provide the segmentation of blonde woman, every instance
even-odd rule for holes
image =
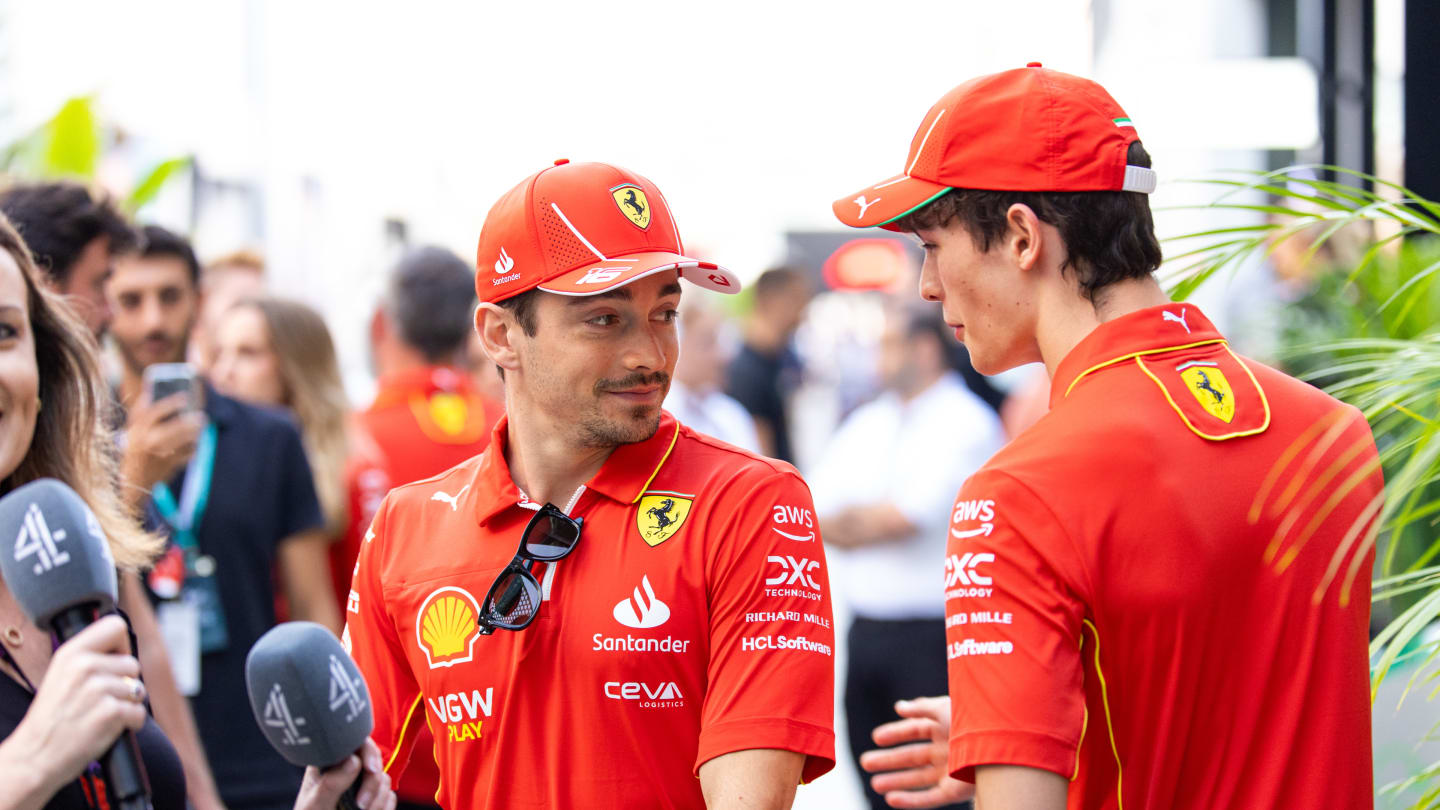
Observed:
[[[268,296],[240,300],[221,316],[215,332],[215,361],[211,373],[212,383],[224,394],[252,403],[288,408],[296,415],[328,529],[336,535],[343,531],[350,517],[344,484],[344,471],[350,448],[347,432],[348,408],[333,341],[321,315],[303,303]]]

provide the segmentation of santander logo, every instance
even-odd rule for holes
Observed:
[[[671,613],[668,605],[658,599],[646,575],[642,577],[643,597],[640,588],[633,589],[631,596],[617,603],[613,610],[613,615],[617,622],[625,626],[638,629],[647,629],[662,626],[670,617]]]
[[[494,267],[496,275],[503,275],[509,272],[513,269],[515,263],[502,246],[499,252],[499,259],[495,262]]]

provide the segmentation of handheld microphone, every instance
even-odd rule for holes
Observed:
[[[280,755],[292,764],[329,770],[360,750],[373,729],[372,706],[362,674],[333,634],[318,623],[297,621],[277,625],[258,639],[246,657],[246,682],[250,705],[263,734]],[[355,795],[364,776],[363,770],[341,798],[340,807],[355,810]]]
[[[72,488],[55,479],[38,479],[0,498],[0,575],[29,619],[40,629],[54,634],[64,643],[115,606],[117,595],[117,574],[105,535],[92,511]],[[126,729],[101,759],[111,806],[119,810],[151,810],[151,791],[134,733]]]

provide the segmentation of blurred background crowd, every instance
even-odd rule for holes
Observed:
[[[110,4],[0,0],[0,207],[103,346],[115,399],[126,492],[173,546],[145,581],[177,685],[194,708],[198,746],[178,745],[196,805],[286,806],[297,782],[253,729],[242,680],[244,650],[269,626],[288,617],[315,620],[341,633],[356,550],[375,508],[389,487],[435,474],[482,450],[503,407],[503,382],[473,340],[473,244],[489,204],[518,179],[560,157],[617,162],[664,187],[692,254],[722,262],[748,281],[737,300],[689,289],[680,316],[682,351],[666,404],[684,423],[739,446],[795,463],[812,487],[840,615],[841,726],[858,749],[895,699],[945,691],[941,589],[935,584],[951,499],[967,475],[1048,409],[1044,369],[1024,368],[990,379],[976,373],[948,327],[914,295],[921,252],[908,237],[838,233],[827,207],[834,195],[894,166],[855,164],[907,144],[916,110],[962,79],[1034,60],[1102,81],[1131,114],[1164,182],[1153,200],[1162,237],[1245,228],[1283,218],[1293,202],[1242,193],[1239,207],[1204,208],[1220,191],[1183,180],[1304,163],[1337,164],[1440,196],[1440,171],[1404,158],[1440,135],[1418,127],[1413,83],[1440,71],[1440,57],[1408,47],[1438,26],[1436,12],[1402,0],[1213,0],[1184,4],[1120,0],[1045,0],[1009,4],[904,0],[879,13],[860,4],[652,4],[622,9],[578,3],[489,7],[423,3],[378,13],[341,5],[252,2]],[[1431,308],[1378,325],[1366,314],[1393,289],[1346,287],[1367,245],[1316,227],[1243,261],[1191,295],[1243,353],[1302,372],[1315,366],[1290,348],[1366,330],[1429,330]],[[1434,720],[1433,706],[1401,718],[1377,701],[1377,773],[1381,781],[1408,773],[1427,755],[1405,745]],[[186,553],[210,559],[217,608],[204,614],[199,639],[185,638],[172,616]],[[846,767],[800,794],[799,807],[866,807],[858,774]],[[198,372],[198,396],[153,397],[156,365],[186,362]],[[183,721],[156,705],[162,726]]]

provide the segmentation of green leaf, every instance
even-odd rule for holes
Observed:
[[[93,180],[101,149],[100,130],[91,97],[77,97],[67,101],[60,110],[45,126],[45,146],[42,169],[48,176],[70,176]]]
[[[136,186],[124,202],[124,209],[132,215],[152,201],[169,181],[179,172],[190,167],[193,158],[187,157],[169,159],[152,168]]]

